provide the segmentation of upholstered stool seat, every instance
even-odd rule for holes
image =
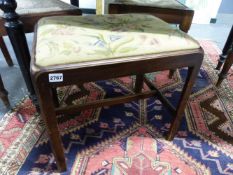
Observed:
[[[71,16],[57,17],[50,17],[44,18],[38,22],[35,62],[37,66],[50,66],[83,62],[107,59],[112,59],[122,57],[130,57],[138,55],[152,54],[192,49],[196,49],[200,47],[196,41],[183,32],[159,19],[149,15],[128,14],[124,15],[119,15],[115,16],[111,15],[101,16],[75,17]]]
[[[50,12],[55,11],[72,10],[77,9],[77,7],[70,5],[61,1],[55,0],[20,0],[18,1],[17,2],[17,7],[16,11],[19,15],[23,15],[39,13]],[[2,18],[3,14],[3,13],[0,9],[0,15]]]
[[[110,14],[114,14],[135,13],[141,13],[150,14],[160,18],[161,19],[169,23],[176,24],[178,24],[180,29],[185,32],[187,33],[190,28],[191,25],[194,12],[193,10],[181,3],[177,0],[114,0],[116,1],[111,1],[110,4],[107,0],[108,11]]]
[[[130,5],[147,6],[163,8],[176,9],[188,9],[187,7],[175,0],[117,0],[114,2],[121,4]]]
[[[20,19],[24,24],[26,32],[32,32],[34,27],[35,22],[37,22],[39,18],[47,16],[49,16],[61,14],[65,15],[65,14],[69,15],[74,14],[74,15],[81,14],[81,11],[76,7],[72,5],[63,2],[59,0],[20,0],[18,1],[17,2],[17,7],[16,12],[20,15]],[[4,26],[3,13],[4,12],[0,10],[0,26]],[[1,27],[0,30],[0,36],[2,36],[6,35],[5,27]]]
[[[174,117],[167,136],[167,140],[172,140],[178,130],[187,101],[196,77],[200,68],[203,57],[203,52],[198,43],[184,32],[182,32],[157,18],[153,16],[141,14],[124,14],[120,15],[89,16],[75,17],[68,16],[58,17],[49,17],[41,19],[38,24],[34,42],[34,50],[32,55],[31,68],[31,76],[39,100],[41,111],[41,115],[44,119],[58,168],[63,172],[66,168],[65,157],[59,132],[56,115],[73,114],[81,110],[113,105],[156,96],[169,110]],[[60,86],[73,85],[71,84],[80,85],[87,82],[110,79],[130,75],[136,75],[135,87],[134,92],[130,92],[121,97],[117,97],[93,101],[87,103],[67,106],[59,105],[55,89]],[[188,67],[187,79],[186,79],[182,93],[176,109],[153,84],[143,75],[147,73],[171,69],[181,68],[182,67]],[[151,91],[142,91],[144,81]]]
[[[192,21],[194,13],[194,11],[183,4],[177,0],[115,0],[110,2],[105,0],[106,4],[106,10],[111,14],[115,14],[136,13],[141,13],[150,14],[159,18],[169,23],[178,25],[180,30],[187,33],[190,28]],[[174,73],[175,73],[175,70],[170,70],[169,74],[169,78],[172,78]]]

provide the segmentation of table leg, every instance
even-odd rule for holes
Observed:
[[[219,75],[219,76],[216,86],[219,87],[224,79],[225,79],[228,73],[228,72],[230,69],[233,63],[233,51],[230,52],[232,53],[229,53],[227,57],[222,70],[220,74]]]
[[[36,96],[35,98],[35,92],[31,81],[30,72],[30,55],[25,35],[22,22],[19,21],[19,16],[15,11],[17,4],[15,0],[0,0],[0,8],[4,13],[3,18],[5,19],[5,23],[4,25],[6,29],[7,33],[9,37],[15,53],[18,62],[25,81],[29,92],[32,99],[35,103]]]
[[[226,42],[221,55],[220,54],[220,58],[217,65],[216,69],[219,70],[220,70],[222,66],[226,59],[228,53],[231,48],[232,46],[233,48],[233,25],[229,34]]]

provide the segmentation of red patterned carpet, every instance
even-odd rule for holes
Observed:
[[[200,41],[205,51],[205,59],[186,109],[181,128],[172,142],[165,141],[164,137],[170,126],[170,122],[172,117],[159,100],[152,98],[138,102],[133,102],[115,106],[87,110],[71,116],[58,116],[59,124],[67,160],[68,171],[62,174],[83,175],[146,175],[150,174],[157,175],[233,175],[233,83],[231,74],[223,83],[221,88],[217,89],[214,85],[217,79],[218,72],[214,69],[218,58],[219,50],[211,41]],[[29,99],[25,98],[17,107],[5,115],[0,122],[0,175],[23,174],[38,175],[57,174],[54,158],[51,152],[47,135],[45,131],[43,122]],[[73,86],[69,87],[64,87],[59,90],[59,97],[62,105],[82,103],[92,100],[117,96],[132,92],[133,77],[123,77],[123,78],[86,84],[82,87]],[[146,75],[155,82],[169,100],[175,105],[177,104],[188,69],[182,69],[177,72],[173,79],[167,79],[168,71]]]

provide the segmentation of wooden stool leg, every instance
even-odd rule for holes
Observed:
[[[59,101],[58,97],[57,90],[56,88],[52,88],[53,101],[56,108],[57,107],[59,106]]]
[[[144,74],[138,74],[140,75],[136,75],[135,88],[134,92],[135,90],[135,93],[140,93],[142,91],[143,85]]]
[[[3,39],[3,37],[0,37],[0,47],[3,54],[8,65],[9,66],[13,66],[13,62],[7,48]]]
[[[179,101],[178,107],[177,107],[174,119],[173,119],[170,130],[169,131],[167,138],[167,140],[173,140],[174,137],[177,132],[178,128],[179,128],[180,124],[183,114],[185,107],[192,89],[193,85],[195,81],[195,79],[199,71],[200,67],[200,65],[198,65],[194,67],[189,67],[188,72],[188,74],[186,80],[181,97]]]
[[[181,30],[186,33],[188,33],[189,30],[191,26],[193,17],[194,14],[192,13],[188,14],[186,14],[183,19],[181,24],[179,26],[180,30]]]
[[[226,77],[228,73],[228,72],[230,69],[233,63],[233,52],[229,53],[227,57],[222,70],[220,74],[219,73],[219,77],[216,85],[218,88],[222,82]]]
[[[186,33],[188,33],[189,30],[192,23],[193,15],[194,14],[186,14],[185,17],[184,17],[182,22],[179,26],[180,30],[181,30]],[[169,78],[171,79],[173,77],[176,70],[175,69],[171,69],[170,71],[169,69]]]
[[[3,102],[6,107],[9,107],[10,105],[8,97],[8,93],[4,86],[1,76],[0,74],[0,98],[1,98]]]
[[[49,88],[45,88],[44,89],[45,85],[37,85],[38,89],[36,90],[40,93],[36,93],[38,94],[39,101],[40,103],[41,115],[43,118],[45,122],[47,131],[49,136],[51,147],[53,151],[57,165],[58,168],[60,172],[66,171],[66,164],[65,157],[64,153],[63,146],[60,135],[59,131],[58,126],[57,120],[54,108],[53,97],[52,90]]]

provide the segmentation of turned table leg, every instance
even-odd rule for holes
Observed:
[[[216,86],[219,87],[224,79],[225,79],[228,73],[228,72],[230,69],[233,63],[233,51],[230,52],[232,53],[229,53],[227,57],[222,70],[220,74],[219,75],[219,76]]]
[[[15,12],[17,5],[16,1],[14,0],[0,0],[0,9],[4,12],[3,17],[5,19],[5,23],[4,25],[12,45],[18,62],[24,79],[26,83],[27,88],[30,94],[30,96],[34,103],[37,104],[35,93],[31,80],[30,73],[30,55],[25,35],[22,22],[19,21],[19,15]]]
[[[233,25],[229,34],[226,42],[221,55],[220,54],[220,58],[217,65],[216,69],[219,70],[220,70],[222,66],[226,59],[227,55],[233,44]]]

